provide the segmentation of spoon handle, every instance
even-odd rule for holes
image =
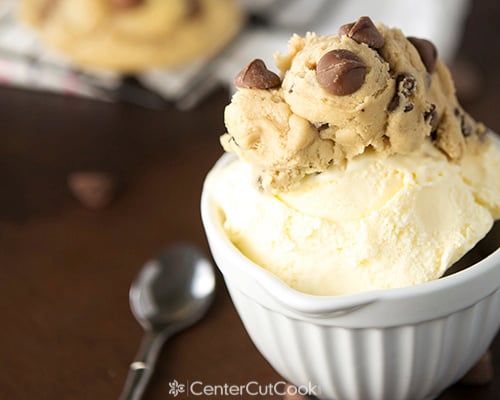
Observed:
[[[143,335],[139,349],[134,360],[130,365],[126,381],[122,392],[119,399],[122,400],[137,400],[141,399],[154,369],[155,364],[162,346],[166,340],[167,336],[165,332],[148,331]]]

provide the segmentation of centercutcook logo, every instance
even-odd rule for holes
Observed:
[[[244,395],[251,396],[284,396],[285,394],[296,395],[296,394],[317,396],[320,392],[318,387],[309,382],[307,385],[292,386],[283,381],[279,381],[274,383],[269,383],[264,385],[256,381],[251,381],[242,385],[229,384],[227,383],[214,385],[205,383],[198,380],[185,383],[181,383],[175,379],[169,382],[169,393],[174,397],[184,393],[188,396],[240,396]]]
[[[169,393],[170,394],[172,394],[175,398],[178,394],[186,392],[185,391],[185,386],[184,384],[180,384],[177,380],[174,379],[173,381],[169,382],[169,388],[170,386]]]

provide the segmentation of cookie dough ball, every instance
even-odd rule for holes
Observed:
[[[21,17],[39,31],[46,44],[65,54],[73,61],[83,67],[94,67],[127,73],[131,73],[153,67],[176,67],[202,57],[208,56],[220,50],[238,31],[242,24],[242,14],[236,0],[30,0],[22,0]]]
[[[398,29],[389,28],[382,24],[375,25],[368,17],[361,17],[357,21],[341,26],[337,35],[321,36],[309,32],[305,37],[295,35],[290,39],[288,53],[275,56],[280,76],[271,72],[260,62],[253,61],[234,81],[238,89],[225,113],[227,134],[222,138],[226,151],[235,151],[241,158],[250,162],[259,176],[259,184],[265,191],[282,191],[291,188],[305,175],[321,172],[332,166],[342,168],[352,159],[367,152],[376,152],[382,155],[397,154],[408,154],[419,149],[426,142],[430,142],[453,161],[459,161],[466,151],[482,147],[484,126],[477,123],[465,113],[458,103],[453,83],[447,68],[438,58],[436,49],[430,41],[406,36]]]
[[[255,179],[258,186],[262,188],[272,187],[278,190],[286,190],[292,182],[296,182],[309,173],[326,170],[334,156],[334,148],[332,140],[321,140],[318,130],[305,119],[293,113],[289,106],[282,97],[279,89],[260,90],[248,89],[240,89],[234,96],[231,104],[225,109],[225,119],[226,125],[231,134],[224,135],[221,139],[223,147],[228,151],[234,150],[242,158],[251,163],[254,167]]]
[[[308,34],[303,38],[295,35],[289,42],[289,54],[277,58],[277,64],[284,76],[282,88],[284,97],[294,113],[310,121],[314,126],[322,127],[322,136],[331,138],[348,159],[362,153],[369,144],[382,151],[386,146],[383,134],[386,121],[386,108],[394,92],[394,81],[391,77],[388,64],[373,49],[357,42],[346,36],[318,36],[314,34]],[[345,51],[341,54],[355,54],[365,67],[364,77],[358,89],[345,95],[333,93],[322,86],[318,79],[319,75],[317,71],[320,62],[324,60],[335,50]],[[346,60],[338,60],[339,63],[346,63]]]

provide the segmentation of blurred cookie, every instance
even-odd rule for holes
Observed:
[[[239,30],[243,20],[241,11],[236,0],[23,0],[20,12],[21,18],[38,31],[47,45],[63,53],[79,66],[102,68],[124,73],[131,73],[153,67],[175,67],[214,53],[221,49]]]

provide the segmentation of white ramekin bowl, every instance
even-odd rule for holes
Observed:
[[[433,399],[448,386],[460,379],[487,349],[500,327],[500,250],[495,251],[478,263],[462,271],[432,282],[406,288],[382,290],[342,296],[312,296],[293,290],[276,277],[246,258],[228,239],[221,224],[220,212],[212,199],[209,173],[204,185],[201,202],[202,219],[212,254],[223,276],[233,302],[248,333],[258,349],[279,374],[297,386],[305,385],[314,388],[319,399],[352,400],[379,400]],[[224,155],[215,166],[215,171],[232,160],[232,156]]]

